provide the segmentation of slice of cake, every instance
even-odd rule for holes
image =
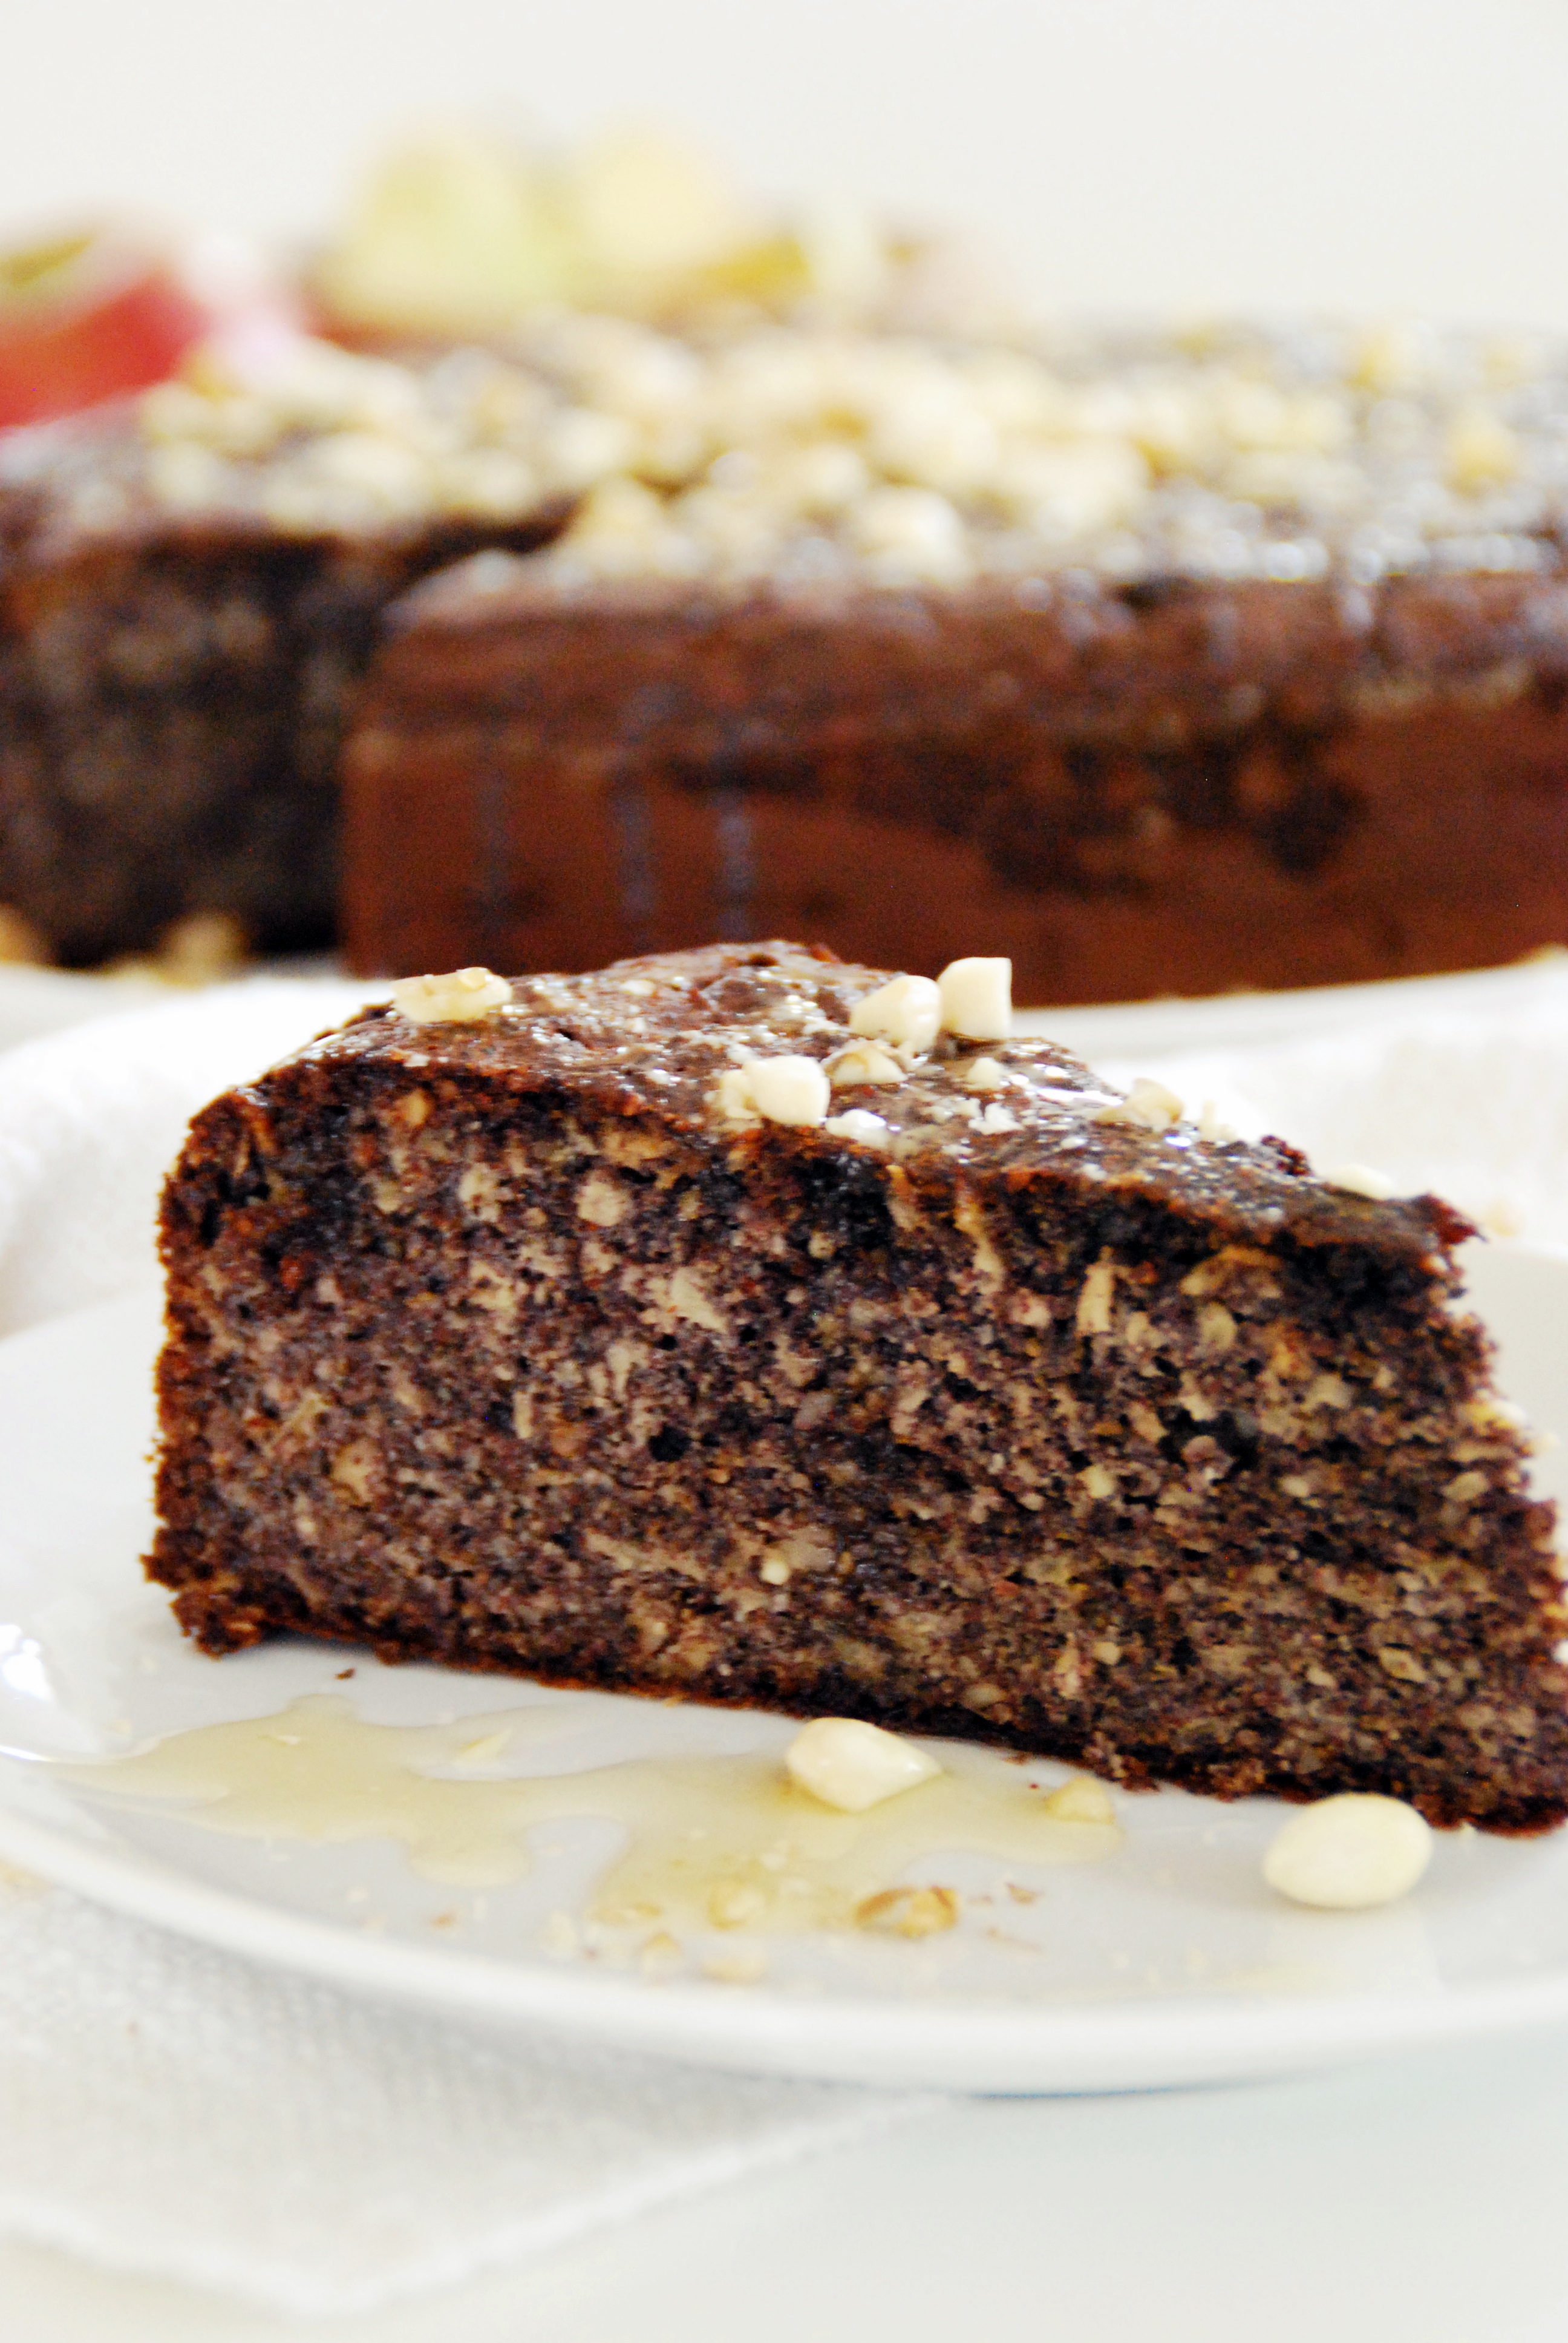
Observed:
[[[1531,1499],[1517,1416],[1491,1390],[1487,1336],[1456,1304],[1462,1217],[1432,1198],[1379,1202],[1316,1180],[1282,1141],[1249,1146],[1192,1126],[1157,1083],[1118,1097],[1048,1041],[1010,1039],[1005,961],[960,960],[935,984],[776,943],[630,960],[588,978],[426,978],[199,1115],[165,1196],[170,1332],[161,1365],[160,1525],[150,1564],[191,1634],[216,1653],[286,1630],[368,1644],[382,1656],[516,1670],[613,1689],[846,1715],[1070,1757],[1130,1785],[1161,1778],[1221,1794],[1392,1792],[1436,1820],[1538,1830],[1568,1809],[1568,1714],[1551,1508]]]

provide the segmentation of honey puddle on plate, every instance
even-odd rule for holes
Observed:
[[[620,1825],[628,1841],[594,1885],[587,1917],[610,1926],[650,1924],[785,1935],[860,1925],[916,1936],[952,1925],[958,1900],[943,1888],[899,1888],[900,1875],[919,1858],[967,1851],[1029,1868],[1098,1859],[1121,1844],[1114,1821],[1064,1819],[1017,1764],[968,1746],[943,1751],[948,1771],[859,1815],[842,1814],[792,1784],[779,1756],[752,1755],[644,1759],[542,1777],[500,1777],[495,1769],[525,1744],[559,1734],[559,1715],[551,1710],[514,1712],[432,1727],[392,1727],[362,1722],[346,1698],[301,1698],[279,1715],[176,1734],[139,1755],[59,1768],[79,1785],[138,1803],[171,1805],[182,1820],[236,1835],[331,1844],[388,1839],[403,1845],[413,1869],[432,1879],[474,1888],[505,1885],[530,1871],[528,1835],[538,1826],[587,1816]]]

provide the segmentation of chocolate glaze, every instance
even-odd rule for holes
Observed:
[[[1065,1179],[1117,1212],[1154,1203],[1191,1224],[1192,1244],[1204,1251],[1214,1215],[1235,1239],[1295,1247],[1350,1246],[1425,1283],[1441,1272],[1440,1256],[1477,1232],[1451,1206],[1434,1197],[1373,1202],[1312,1178],[1304,1155],[1280,1140],[1206,1141],[1186,1122],[1165,1134],[1099,1116],[1119,1101],[1073,1053],[1042,1037],[972,1043],[945,1033],[900,1082],[835,1089],[831,1111],[871,1110],[888,1125],[888,1138],[871,1145],[823,1130],[727,1119],[715,1101],[719,1075],[748,1057],[790,1053],[826,1061],[858,1040],[847,1021],[855,1003],[887,980],[888,971],[839,962],[830,951],[776,940],[630,959],[589,975],[518,977],[509,1007],[475,1021],[413,1026],[393,1009],[372,1009],[300,1053],[312,1065],[451,1070],[508,1092],[570,1093],[588,1113],[658,1120],[707,1145],[762,1160],[780,1149],[844,1166],[885,1159],[950,1209],[953,1192],[978,1179],[1020,1192],[1035,1182]],[[965,1087],[966,1070],[986,1057],[1015,1078],[993,1093]],[[983,1128],[986,1109],[1004,1109],[1010,1127]]]

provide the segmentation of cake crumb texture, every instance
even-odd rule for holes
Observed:
[[[159,1526],[150,1564],[191,1634],[216,1653],[286,1630],[368,1644],[386,1659],[417,1659],[984,1739],[1073,1761],[1114,1782],[1315,1799],[1351,1789],[1405,1798],[1432,1821],[1531,1831],[1561,1820],[1568,1799],[1568,1736],[1552,1509],[1529,1493],[1524,1433],[1490,1393],[1488,1338],[1461,1305],[1452,1251],[1470,1225],[1434,1198],[1380,1202],[1318,1182],[1283,1143],[1207,1140],[1186,1120],[1103,1119],[1108,1093],[1076,1060],[1036,1037],[976,1042],[949,1031],[902,1051],[903,1080],[861,1090],[880,1135],[728,1111],[727,1073],[776,1057],[829,1062],[858,1040],[855,1012],[889,977],[784,943],[641,958],[584,978],[518,978],[510,1002],[473,1021],[421,1024],[374,1010],[198,1116],[163,1204],[170,1333],[160,1368]]]

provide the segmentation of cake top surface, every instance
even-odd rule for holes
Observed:
[[[1211,1122],[1193,1123],[1161,1084],[1141,1082],[1124,1098],[1058,1044],[1038,1036],[979,1041],[936,1025],[935,984],[847,963],[796,944],[730,944],[623,960],[589,975],[534,975],[506,981],[466,970],[481,1014],[417,1021],[396,1007],[372,1010],[287,1061],[333,1069],[367,1066],[429,1081],[448,1071],[484,1077],[496,1093],[554,1091],[595,1111],[650,1118],[743,1161],[777,1145],[852,1162],[898,1167],[923,1186],[1025,1185],[1037,1177],[1066,1179],[1107,1200],[1142,1198],[1209,1222],[1220,1217],[1239,1239],[1365,1246],[1385,1256],[1426,1263],[1473,1230],[1437,1199],[1379,1202],[1307,1176],[1304,1159],[1279,1141],[1247,1144]],[[943,974],[941,1000],[980,1009],[964,1021],[990,1026],[1002,961],[959,962],[956,995]],[[458,979],[411,980],[438,989]]]
[[[813,591],[826,585],[947,590],[1070,572],[1113,586],[1157,578],[1371,585],[1388,576],[1556,572],[1568,532],[1568,352],[1542,337],[1398,327],[1218,325],[1190,332],[1052,327],[1004,342],[869,330],[852,322],[755,322],[676,334],[623,317],[568,311],[540,315],[500,350],[458,349],[413,363],[361,356],[301,337],[253,353],[212,347],[190,360],[186,376],[112,413],[13,435],[0,459],[0,486],[48,503],[43,543],[205,521],[301,538],[377,534],[456,518],[503,526],[575,504],[567,534],[537,561],[541,580],[565,597],[633,578],[733,590]]]

